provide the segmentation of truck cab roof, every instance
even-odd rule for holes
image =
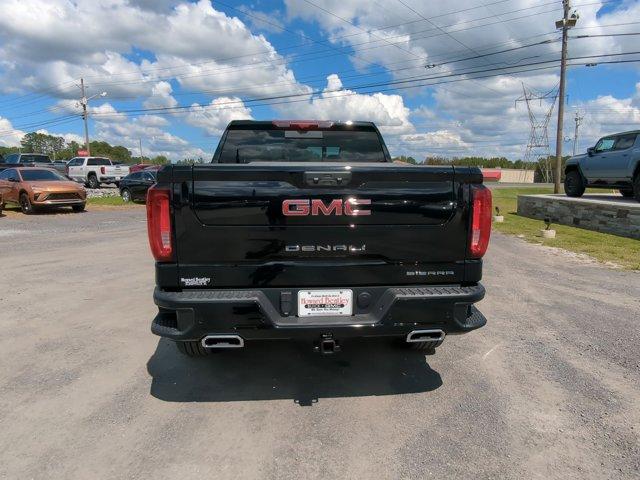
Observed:
[[[266,121],[248,120],[234,120],[229,123],[227,129],[247,127],[256,128],[271,128],[296,129],[349,129],[347,128],[356,129],[360,128],[371,129],[377,129],[373,122],[361,121],[353,121],[349,120],[345,121],[329,120],[288,119],[281,120],[270,120]]]

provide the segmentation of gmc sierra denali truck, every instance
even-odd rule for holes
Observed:
[[[148,240],[156,262],[156,286],[153,298],[159,310],[152,323],[152,333],[175,341],[180,352],[190,356],[203,356],[217,349],[246,347],[253,341],[275,339],[306,340],[320,353],[338,352],[344,339],[355,337],[389,337],[401,340],[405,345],[432,353],[447,335],[465,333],[483,326],[487,319],[472,305],[483,298],[482,259],[488,246],[491,224],[491,193],[482,183],[481,171],[476,168],[445,166],[417,166],[392,162],[378,129],[370,122],[280,121],[232,121],[224,133],[210,164],[166,166],[159,171],[156,185],[147,191]]]

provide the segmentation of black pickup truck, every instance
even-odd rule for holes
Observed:
[[[284,339],[309,341],[318,352],[331,353],[341,350],[341,340],[354,337],[387,337],[399,339],[406,345],[433,353],[447,335],[464,333],[482,327],[487,319],[472,305],[486,294],[481,284],[482,262],[489,240],[491,225],[491,193],[483,184],[479,168],[412,165],[392,162],[379,130],[371,122],[275,121],[232,121],[224,133],[210,164],[166,166],[159,171],[156,185],[147,192],[148,239],[156,262],[156,286],[153,297],[159,311],[152,323],[152,332],[175,341],[180,351],[189,356],[203,356],[215,349],[243,347],[257,340]]]

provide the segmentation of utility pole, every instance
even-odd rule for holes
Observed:
[[[87,106],[89,101],[99,96],[103,97],[107,95],[107,92],[102,92],[99,94],[91,95],[93,96],[87,98],[86,95],[85,86],[83,78],[81,78],[79,87],[81,91],[80,105],[82,106],[82,116],[84,121],[85,143],[85,148],[87,152],[87,156],[91,156],[90,147],[88,129],[88,115]]]
[[[554,193],[560,193],[562,166],[563,126],[565,97],[566,67],[568,40],[568,30],[576,24],[577,18],[575,14],[569,17],[570,5],[570,0],[563,0],[563,19],[555,22],[556,29],[562,29],[562,49],[560,71],[559,100],[557,129],[556,146],[556,159],[554,185]]]
[[[140,137],[139,140],[140,160],[141,158],[140,163],[144,164],[144,160],[142,148],[142,142]]]
[[[577,151],[578,137],[578,130],[581,123],[585,116],[581,116],[579,112],[577,110],[574,117],[575,125],[573,144],[573,156],[575,156]]]
[[[91,156],[90,149],[88,129],[88,123],[87,108],[88,100],[85,93],[85,88],[83,78],[81,78],[80,81],[81,97],[80,102],[82,106],[83,111],[82,115],[84,123],[85,141],[85,149],[87,153],[87,156]]]

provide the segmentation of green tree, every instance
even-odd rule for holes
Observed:
[[[150,159],[150,163],[154,164],[155,165],[161,165],[168,164],[169,160],[166,156],[162,155],[158,155]]]
[[[19,152],[19,148],[17,147],[8,147],[0,146],[0,157],[5,157],[10,154]]]
[[[47,154],[57,159],[57,154],[63,150],[65,146],[65,141],[63,137],[56,136],[35,132],[26,133],[21,140],[22,151],[27,152]]]
[[[133,163],[133,159],[129,150],[123,146],[113,146],[106,142],[102,141],[94,141],[90,142],[91,154],[95,156],[102,156],[110,158],[113,162]]]
[[[201,157],[197,157],[199,158],[185,158],[177,162],[176,163],[176,164],[181,165],[188,165],[201,164],[205,163],[205,160]]]

